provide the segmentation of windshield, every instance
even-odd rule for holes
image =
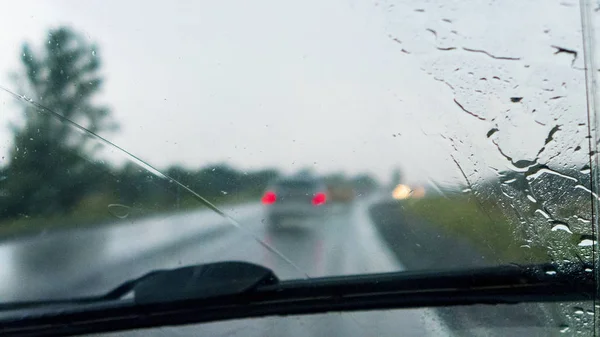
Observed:
[[[282,280],[374,273],[552,263],[547,275],[562,273],[572,262],[596,265],[598,196],[596,86],[598,8],[592,1],[504,1],[500,2],[392,1],[360,2],[342,0],[285,3],[267,0],[256,2],[96,2],[10,3],[0,15],[0,137],[0,302],[27,301],[96,295],[152,270],[219,261],[246,261],[269,267]],[[356,324],[369,332],[377,326],[382,334],[392,334],[398,320],[413,334],[523,335],[592,334],[598,313],[593,301],[505,306],[479,306],[375,312],[339,316],[321,315],[302,319],[306,324],[347,336]],[[273,324],[282,327],[267,333],[280,336],[300,331],[281,318],[253,322],[260,336]],[[239,322],[204,325],[204,333],[234,333]]]

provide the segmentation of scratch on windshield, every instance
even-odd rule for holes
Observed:
[[[246,228],[232,217],[196,192],[177,180],[163,173],[148,163],[119,146],[68,118],[38,103],[32,99],[24,95],[20,95],[0,85],[0,89],[17,99],[35,108],[37,112],[49,115],[87,137],[89,137],[115,150],[126,159],[157,177],[167,182],[169,186],[180,188],[192,195],[199,202],[224,218],[228,223],[241,230],[252,237],[255,241],[289,265],[306,278],[309,278],[309,275],[282,253],[274,247]],[[128,217],[129,206],[114,204],[110,204],[108,207],[111,214],[118,214],[117,217],[122,219]]]

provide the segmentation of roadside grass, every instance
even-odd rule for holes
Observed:
[[[190,195],[184,196],[178,199],[165,201],[147,201],[143,203],[134,203],[130,205],[122,205],[117,203],[109,195],[99,195],[89,197],[83,200],[69,212],[64,214],[54,214],[42,217],[32,217],[24,216],[10,219],[0,220],[0,241],[26,236],[37,235],[52,231],[79,228],[86,228],[117,225],[127,223],[154,216],[168,216],[198,209],[208,209],[204,204]],[[258,200],[258,196],[253,193],[243,193],[235,195],[225,195],[206,199],[215,206],[229,206]]]
[[[437,197],[404,200],[400,205],[407,214],[417,217],[439,227],[448,234],[467,239],[486,257],[502,263],[536,263],[549,262],[550,259],[546,248],[533,246],[526,248],[522,247],[524,242],[519,236],[518,224],[511,223],[505,216],[499,207],[491,202],[480,206],[473,197],[461,196],[456,196],[451,198]]]

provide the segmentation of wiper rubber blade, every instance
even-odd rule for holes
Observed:
[[[119,300],[133,291],[135,304],[162,303],[183,300],[194,300],[240,294],[255,289],[260,286],[276,284],[279,280],[270,269],[254,264],[245,262],[229,261],[189,266],[167,270],[156,270],[134,279],[125,282],[103,295],[72,299],[0,303],[0,311],[32,308],[46,306],[85,304]]]
[[[302,280],[281,281],[267,268],[243,262],[222,262],[169,270],[157,271],[125,283],[103,296],[65,301],[44,302],[44,304],[65,304],[68,308],[54,311],[48,310],[36,315],[35,311],[22,318],[0,320],[0,335],[66,335],[197,323],[275,315],[295,315],[331,312],[483,304],[512,304],[529,302],[584,301],[597,298],[595,281],[589,265],[575,264],[557,266],[550,264],[523,266],[512,265],[462,270],[416,271],[317,278]],[[132,292],[134,300],[117,300]],[[32,308],[36,302],[30,302],[27,307]],[[23,303],[13,308],[24,308]],[[12,304],[4,304],[5,310]]]

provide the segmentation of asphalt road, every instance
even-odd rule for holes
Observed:
[[[398,235],[381,230],[380,218],[370,216],[369,209],[375,200],[358,200],[352,206],[332,206],[322,223],[305,223],[299,228],[288,228],[284,230],[269,230],[265,224],[262,206],[258,204],[248,204],[225,209],[243,228],[237,228],[217,215],[205,210],[133,221],[122,220],[123,224],[91,230],[77,230],[60,233],[42,235],[0,245],[0,301],[42,299],[81,296],[102,293],[128,279],[140,276],[153,269],[178,267],[184,265],[227,260],[247,261],[270,267],[282,279],[395,271],[431,266],[431,259],[410,246],[423,244],[434,245],[428,249],[435,250],[435,241],[423,241],[418,237],[412,237],[411,242],[403,242],[404,249],[399,250],[383,235]],[[546,336],[558,331],[536,323],[529,327],[525,319],[518,324],[506,323],[505,317],[487,317],[484,321],[471,310],[446,309],[442,311],[431,309],[412,309],[354,313],[336,313],[294,317],[273,317],[137,331],[108,335],[143,336],[151,335],[264,336],[436,336],[459,335],[535,335]],[[275,248],[282,256],[266,249],[263,243]],[[438,250],[452,248],[439,245]]]
[[[406,269],[415,270],[440,269],[473,269],[498,265],[500,262],[491,257],[484,256],[465,238],[458,237],[448,232],[440,231],[440,227],[406,213],[398,202],[389,200],[374,204],[370,209],[371,221],[381,234],[381,238],[401,261]],[[480,305],[449,307],[436,309],[439,316],[446,323],[449,330],[458,335],[479,336],[554,336],[563,335],[560,330],[574,332],[574,328],[565,329],[568,323],[562,308],[575,307],[581,304],[553,303],[524,303],[515,305]]]
[[[224,210],[244,228],[238,228],[206,210],[142,220],[94,230],[78,230],[29,238],[0,246],[0,264],[4,266],[0,275],[0,297],[3,301],[26,300],[81,296],[101,293],[126,280],[159,268],[173,268],[185,265],[227,260],[249,261],[272,268],[281,279],[326,276],[403,270],[404,268],[387,248],[370,222],[368,212],[369,201],[360,201],[351,206],[331,206],[323,223],[301,223],[299,227],[271,230],[265,226],[262,206],[257,204],[238,206]],[[364,336],[368,335],[387,336],[432,336],[445,335],[445,325],[431,309],[356,313],[337,313],[295,317],[275,317],[158,329],[139,332],[130,332],[124,335],[146,335],[150,333],[183,335],[236,336]],[[282,256],[268,250],[259,241],[274,247]]]

